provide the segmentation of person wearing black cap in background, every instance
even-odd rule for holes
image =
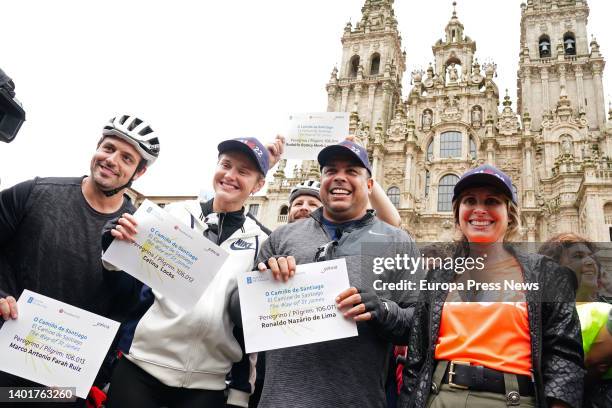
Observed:
[[[260,243],[267,237],[254,220],[245,216],[244,204],[248,197],[263,188],[267,171],[279,160],[284,148],[284,139],[278,137],[274,143],[266,148],[256,138],[243,138],[224,141],[218,145],[218,163],[213,178],[214,198],[207,202],[189,201],[170,204],[166,210],[230,253],[229,257],[193,309],[187,312],[167,298],[155,292],[149,307],[132,331],[123,333],[121,342],[125,357],[120,359],[114,371],[108,396],[107,407],[225,407],[224,395],[226,375],[230,372],[240,377],[241,387],[230,387],[227,405],[247,407],[252,385],[249,381],[251,367],[240,340],[242,332],[235,330],[236,317],[231,315],[229,306],[231,294],[237,291],[236,277],[239,273],[252,270]],[[133,216],[125,214],[114,227],[103,235],[104,247],[108,247],[113,238],[132,241],[138,227]],[[235,363],[243,370],[239,373],[234,371]]]

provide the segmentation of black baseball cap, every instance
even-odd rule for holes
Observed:
[[[337,144],[328,146],[321,150],[318,156],[318,162],[322,169],[325,165],[331,160],[340,156],[344,156],[348,154],[356,159],[363,167],[367,169],[370,176],[372,175],[371,167],[369,161],[366,149],[362,146],[354,142],[347,140],[345,140]]]
[[[509,176],[492,165],[485,164],[476,168],[469,170],[462,175],[460,179],[455,185],[452,201],[455,201],[464,190],[474,187],[491,186],[497,188],[506,194],[510,198],[513,203],[518,205],[518,200],[513,188],[512,182]]]
[[[246,137],[244,138],[240,138],[232,139],[221,142],[218,146],[218,151],[219,155],[228,151],[241,151],[251,158],[256,164],[259,170],[265,177],[267,172],[269,169],[269,156],[266,147],[257,139],[253,137]]]

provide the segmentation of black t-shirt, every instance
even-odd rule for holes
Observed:
[[[101,261],[101,231],[106,222],[126,212],[134,213],[134,208],[127,197],[118,211],[110,214],[99,213],[87,203],[81,189],[83,178],[36,178],[0,192],[0,296],[12,295],[17,299],[25,288],[100,315],[120,320],[131,294],[122,290],[131,288],[119,287],[117,279],[120,275],[107,272],[103,269]]]

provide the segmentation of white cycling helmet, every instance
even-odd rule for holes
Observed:
[[[103,136],[112,136],[120,138],[133,146],[140,154],[145,161],[147,166],[151,166],[158,157],[160,152],[160,146],[159,141],[151,127],[147,123],[135,116],[128,115],[123,115],[113,117],[103,129]]]
[[[312,196],[316,198],[320,201],[321,200],[320,195],[320,182],[315,180],[307,180],[300,183],[293,187],[290,194],[289,199],[290,206],[295,199],[299,196],[304,195],[308,195]]]

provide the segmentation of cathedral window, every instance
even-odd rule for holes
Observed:
[[[440,158],[462,157],[461,156],[462,133],[455,131],[448,131],[450,132],[445,132],[440,135]]]
[[[564,35],[563,43],[564,45],[564,50],[566,55],[576,55],[576,45],[575,36],[571,33],[569,32]]]
[[[372,55],[370,69],[370,75],[375,75],[379,74],[380,64],[380,54],[376,53]]]
[[[426,170],[425,177],[425,197],[428,197],[429,193],[430,184],[430,180],[431,178],[429,170]]]
[[[392,204],[397,208],[399,207],[400,199],[400,191],[398,187],[390,187],[387,191],[387,195]]]
[[[547,58],[551,57],[551,45],[550,38],[546,35],[542,35],[539,40],[539,52],[540,58]]]
[[[360,57],[357,55],[355,55],[351,58],[350,63],[350,68],[349,66],[350,72],[350,76],[355,78],[359,69],[360,61]]]
[[[477,157],[477,153],[476,144],[473,138],[474,137],[470,137],[470,156],[472,160],[475,160]]]
[[[460,178],[455,175],[449,174],[441,178],[438,189],[438,212],[448,212],[452,211],[452,204],[453,190],[455,185]]]
[[[427,161],[432,161],[433,159],[433,141],[434,140],[430,141],[427,147],[427,152],[426,157]]]

